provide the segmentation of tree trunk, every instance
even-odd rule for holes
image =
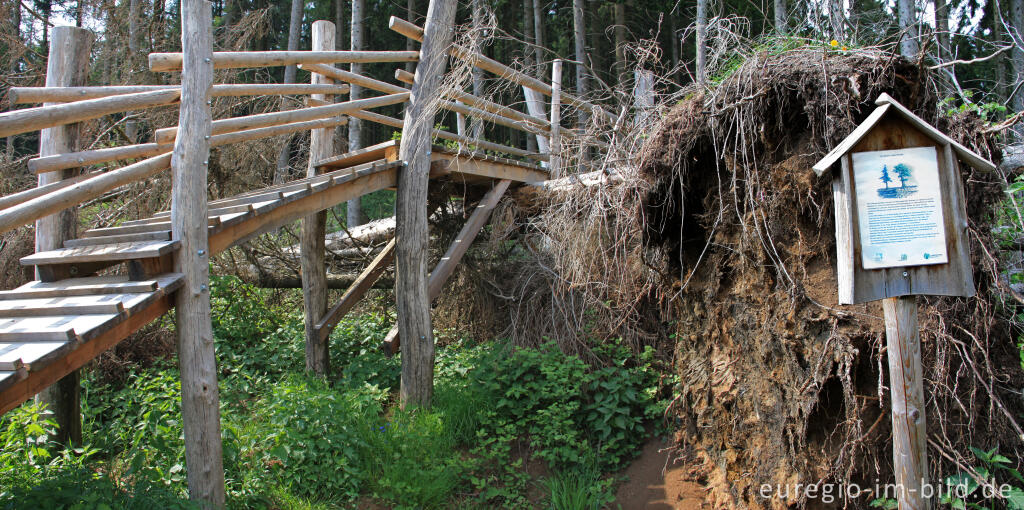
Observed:
[[[615,64],[616,68],[615,72],[619,87],[625,90],[628,75],[626,62],[625,49],[626,44],[625,7],[624,3],[618,2],[613,5],[614,15]]]
[[[902,34],[900,45],[900,51],[902,56],[912,59],[916,59],[919,52],[918,29],[918,23],[915,0],[898,0],[898,12],[899,24]]]
[[[301,234],[301,275],[303,283],[303,295],[305,307],[306,371],[322,377],[329,372],[329,357],[328,342],[320,340],[316,326],[325,315],[327,310],[327,284],[325,250],[326,211],[320,211],[303,218]],[[318,173],[314,163],[333,155],[333,128],[311,130],[310,150],[306,177],[313,177]],[[314,23],[312,29],[312,50],[317,51],[333,51],[335,47],[335,28],[331,22],[321,20]],[[312,84],[329,84],[332,80],[314,72],[311,76]],[[314,99],[327,100],[325,95],[312,95]]]
[[[46,87],[87,86],[89,57],[94,35],[89,30],[73,27],[56,27],[53,31],[47,66]],[[81,444],[81,433],[79,372],[75,370],[36,396],[37,402],[46,404],[57,424],[56,441],[64,445]],[[37,252],[61,248],[66,240],[76,238],[77,208],[70,208],[36,221],[35,242]],[[79,150],[80,123],[40,130],[40,156],[48,156]],[[41,186],[72,177],[78,174],[78,169],[69,169],[63,171],[40,174],[37,181]]]
[[[829,0],[829,16],[832,38],[838,42],[843,42],[846,37],[845,31],[846,19],[843,0]],[[908,0],[912,2],[915,0]]]
[[[524,44],[524,56],[527,70],[532,71],[530,74],[536,74],[535,67],[541,65],[534,58],[535,54],[531,45],[535,38],[533,17],[532,0],[522,0],[523,31],[526,44]],[[538,152],[538,145],[536,137],[532,135],[527,135],[527,150],[531,152]],[[526,97],[528,103],[530,98]]]
[[[432,395],[434,351],[427,284],[428,227],[427,222],[427,195],[429,178],[431,135],[439,90],[447,62],[446,51],[451,42],[456,4],[455,0],[431,0],[425,24],[420,60],[416,70],[412,94],[405,117],[399,159],[407,162],[407,166],[399,174],[396,207],[396,282],[395,291],[402,353],[401,404],[405,409],[411,406],[429,406]]]
[[[350,46],[352,51],[364,51],[364,30],[365,0],[352,0],[350,36]],[[348,143],[348,151],[354,151],[363,147],[363,121],[351,116],[349,120]],[[365,219],[361,209],[360,198],[357,197],[347,202],[347,224],[349,228],[365,224]],[[351,83],[350,100],[360,99],[363,88]],[[350,67],[351,73],[362,74],[363,70],[362,64],[352,63]]]
[[[588,62],[585,47],[585,40],[584,11],[583,0],[573,0],[574,44],[574,54],[577,61],[576,68],[576,85],[578,97],[585,98],[588,91],[587,75],[585,68]],[[579,108],[579,127],[584,130],[589,120],[586,108]]]
[[[936,28],[936,41],[938,48],[937,52],[940,62],[948,59],[950,54],[950,40],[949,17],[949,4],[947,0],[934,0],[934,4]]]
[[[406,5],[406,20],[415,23],[417,22],[416,17],[416,0],[407,0]],[[406,51],[414,51],[416,48],[416,41],[410,38],[405,38],[405,47]],[[416,62],[405,62],[405,71],[412,73],[415,71]]]
[[[675,78],[678,72],[681,58],[680,53],[680,42],[678,34],[679,33],[677,18],[671,11],[666,14],[669,20],[670,30],[670,52],[672,64],[672,73],[670,78]]]
[[[22,40],[20,31],[21,23],[21,7],[20,2],[12,2],[13,16],[11,22],[13,25],[11,32],[16,43],[20,43]],[[15,158],[14,136],[10,136],[6,138],[6,161],[13,161]],[[16,74],[18,67],[18,59],[13,59],[10,63],[10,70],[12,75]],[[11,48],[10,44],[6,47]]]
[[[301,33],[301,26],[303,11],[303,4],[302,0],[292,0],[289,27],[289,35],[286,48],[290,51],[298,51],[299,41]],[[286,181],[290,173],[290,160],[291,146],[293,137],[288,136],[278,154],[276,171],[273,180],[274,184],[279,184]],[[297,71],[296,65],[289,65],[285,67],[284,78],[284,83],[295,83]]]
[[[172,199],[171,218],[173,237],[182,243],[175,257],[175,271],[183,274],[183,285],[175,294],[178,355],[181,383],[181,401],[189,497],[207,508],[223,508],[225,501],[225,486],[219,413],[219,398],[215,352],[210,314],[209,273],[209,247],[207,231],[207,175],[212,117],[208,103],[213,79],[212,52],[212,19],[210,2],[203,0],[181,0],[181,38],[184,57],[181,75],[182,92],[179,113],[179,129],[172,158]]]
[[[546,66],[543,65],[545,61],[543,48],[545,47],[544,26],[544,15],[541,4],[541,0],[532,0],[533,15],[532,17],[534,28],[534,56],[537,67],[537,78],[543,80],[546,74],[544,70]]]
[[[707,0],[697,0],[696,41],[696,64],[697,82],[702,86],[706,83],[707,37]]]
[[[335,26],[335,42],[337,49],[346,49],[344,42],[349,40],[344,31],[349,24],[349,19],[348,12],[346,8],[347,0],[334,0]],[[347,125],[336,127],[334,131],[334,150],[335,154],[341,154],[347,151],[347,134],[348,130]],[[348,100],[348,97],[341,95],[335,96],[335,102],[343,102]]]
[[[786,0],[774,0],[774,26],[777,33],[783,35],[788,33],[788,25],[787,21],[788,17]]]
[[[472,30],[474,35],[474,50],[484,55],[483,39],[484,35],[483,20],[484,16],[483,7],[483,0],[472,0],[471,5]],[[477,97],[484,97],[484,73],[482,69],[475,66],[472,69],[472,94]],[[476,140],[482,139],[483,131],[483,124],[481,119],[477,118],[470,118],[470,137]]]
[[[1024,83],[1024,0],[1016,0],[1011,3],[1010,19],[1014,30],[1012,37],[1015,45],[1012,51],[1012,60],[1015,77],[1013,82],[1019,84]],[[1024,112],[1024,91],[1018,86],[1016,92],[1010,99],[1013,109],[1019,112]],[[1024,142],[1024,124],[1018,123],[1015,128],[1017,142]]]

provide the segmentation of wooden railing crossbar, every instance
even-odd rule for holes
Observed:
[[[449,51],[454,57],[465,60],[473,64],[474,66],[517,84],[533,89],[550,97],[553,93],[551,85],[537,79],[503,64],[495,60],[470,50],[454,43]],[[411,39],[422,42],[424,32],[421,27],[400,18],[392,16],[389,22],[389,28],[398,33]],[[582,99],[563,92],[562,95],[563,101],[577,108],[586,108],[614,122],[617,117],[613,114],[594,104]]]
[[[158,90],[147,92],[135,93],[68,103],[29,108],[0,113],[0,138],[98,118],[109,114],[167,105],[178,101],[182,92],[178,90]]]
[[[402,103],[408,100],[409,92],[403,88],[400,93],[321,106],[216,120],[212,125],[212,134],[218,134],[259,127],[265,127],[287,123],[325,118],[348,114],[354,111]],[[154,141],[159,144],[171,143],[176,138],[177,126],[155,130],[154,135]]]
[[[63,103],[135,93],[168,90],[181,90],[179,85],[133,85],[129,86],[46,87],[12,87],[7,93],[12,104]],[[267,95],[349,94],[349,85],[272,84],[215,84],[211,91],[211,97],[225,97]]]
[[[214,69],[269,67],[315,63],[324,64],[347,63],[385,63],[418,61],[419,51],[249,51],[245,52],[213,52]],[[181,71],[182,53],[150,53],[149,58],[150,71]]]

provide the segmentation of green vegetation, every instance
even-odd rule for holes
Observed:
[[[460,505],[483,508],[599,508],[613,501],[614,472],[628,462],[664,407],[651,351],[636,356],[617,343],[594,347],[601,362],[595,367],[548,344],[536,349],[516,349],[506,343],[456,340],[438,350],[435,401],[431,409],[399,410],[395,404],[400,371],[399,360],[386,358],[376,349],[394,319],[372,314],[349,317],[339,325],[331,340],[334,371],[326,381],[304,375],[302,323],[293,302],[274,303],[269,294],[230,277],[216,277],[212,283],[213,326],[219,358],[225,467],[230,508],[310,509],[359,507],[370,501],[393,508],[444,508]],[[178,376],[173,360],[162,360],[117,382],[102,381],[95,371],[84,376],[85,447],[61,451],[48,442],[54,426],[45,410],[30,402],[0,418],[0,508],[193,508],[187,501]]]

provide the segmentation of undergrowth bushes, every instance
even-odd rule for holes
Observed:
[[[601,474],[621,468],[648,434],[645,427],[664,410],[652,353],[633,354],[615,342],[595,349],[605,363],[595,368],[549,344],[535,349],[514,349],[506,343],[457,341],[438,349],[435,391],[432,408],[401,410],[394,403],[400,375],[400,360],[385,358],[377,349],[393,319],[370,314],[347,317],[331,337],[332,373],[326,381],[304,375],[302,319],[291,306],[266,302],[264,293],[233,278],[215,278],[212,285],[213,325],[219,360],[225,470],[230,508],[331,508],[363,505],[370,500],[393,508],[507,507],[597,508],[611,501],[614,479]],[[48,443],[54,429],[44,410],[30,403],[0,418],[0,507],[21,507],[25,501],[44,508],[192,508],[187,504],[178,371],[171,359],[134,372],[119,386],[90,375],[85,376],[84,411],[87,447],[60,451]],[[525,468],[540,463],[554,474],[539,480]]]

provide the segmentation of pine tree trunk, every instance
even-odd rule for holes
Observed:
[[[625,4],[620,2],[613,4],[614,16],[614,25],[615,57],[616,75],[619,87],[625,89],[628,76],[625,53],[626,40],[625,11]]]
[[[585,66],[589,63],[586,55],[585,44],[584,7],[583,0],[573,0],[574,51],[574,55],[577,61],[576,68],[576,87],[578,96],[584,98],[589,91]],[[585,109],[579,108],[579,127],[584,130],[588,123],[589,118]]]
[[[697,0],[696,41],[696,64],[697,82],[702,85],[706,84],[707,46],[707,0]]]
[[[364,50],[364,30],[365,0],[352,0],[350,36],[351,37],[350,46],[352,51],[359,51]],[[350,116],[348,136],[348,151],[354,151],[363,147],[363,122],[359,119]],[[350,228],[361,225],[365,222],[360,203],[360,198],[355,198],[347,201],[347,226]],[[352,83],[350,91],[350,100],[360,99],[362,95],[362,88]],[[357,74],[363,74],[363,64],[352,63],[350,67],[351,72]]]
[[[843,0],[829,0],[829,17],[832,35],[832,39],[842,43],[846,37],[845,31],[846,19]],[[915,0],[909,0],[912,2]]]
[[[681,58],[680,53],[680,42],[678,34],[678,24],[677,17],[671,11],[666,14],[669,20],[670,30],[670,40],[669,42],[672,65],[672,73],[671,78],[675,78],[679,68]]]
[[[407,20],[413,23],[417,23],[416,16],[416,0],[407,0],[406,5],[406,20]],[[405,47],[406,51],[416,51],[416,41],[410,38],[405,38]],[[405,70],[410,73],[414,72],[416,64],[415,62],[405,62]]]
[[[950,53],[949,7],[948,0],[934,0],[934,4],[936,28],[936,40],[938,47],[937,53],[940,61],[948,60]]]
[[[290,51],[294,51],[298,50],[303,10],[303,0],[292,0],[289,27],[289,35],[286,48]],[[278,155],[277,162],[277,166],[273,182],[277,184],[285,182],[290,172],[290,151],[293,137],[288,136]],[[284,78],[284,83],[295,83],[297,68],[295,65],[289,65],[285,67]]]
[[[402,369],[400,395],[402,407],[429,406],[433,391],[434,350],[427,279],[428,226],[427,221],[427,194],[429,178],[431,135],[439,90],[447,61],[446,51],[451,42],[456,4],[456,0],[431,0],[424,29],[424,36],[410,102],[405,116],[399,158],[407,163],[407,167],[399,173],[396,206],[396,282],[395,289],[399,332],[401,337]]]
[[[1011,3],[1011,9],[1010,16],[1012,25],[1014,29],[1013,40],[1015,44],[1012,54],[1013,69],[1015,74],[1014,83],[1019,84],[1024,83],[1024,0],[1016,0]],[[1016,93],[1010,98],[1013,109],[1019,112],[1024,112],[1024,90],[1020,87],[1016,87]],[[1016,138],[1018,142],[1024,142],[1024,124],[1018,122],[1015,128]],[[1011,89],[1011,93],[1015,92]]]
[[[534,45],[535,61],[537,65],[537,78],[543,80],[546,75],[544,62],[545,60],[543,50],[545,46],[544,27],[544,15],[541,4],[541,0],[532,0],[533,14],[532,18],[534,27]]]
[[[787,4],[786,0],[774,0],[774,26],[777,33],[781,35],[788,33],[787,12]]]
[[[472,30],[476,39],[475,50],[484,55],[483,40],[484,35],[483,32],[484,16],[482,0],[472,0],[471,4]],[[484,97],[484,73],[482,69],[474,66],[472,70],[472,94],[478,97]],[[470,137],[476,140],[482,139],[483,134],[483,125],[481,119],[477,118],[470,118]]]
[[[898,0],[898,12],[899,24],[902,34],[900,45],[900,49],[901,55],[907,58],[916,59],[919,53],[918,30],[918,23],[915,0]]]

